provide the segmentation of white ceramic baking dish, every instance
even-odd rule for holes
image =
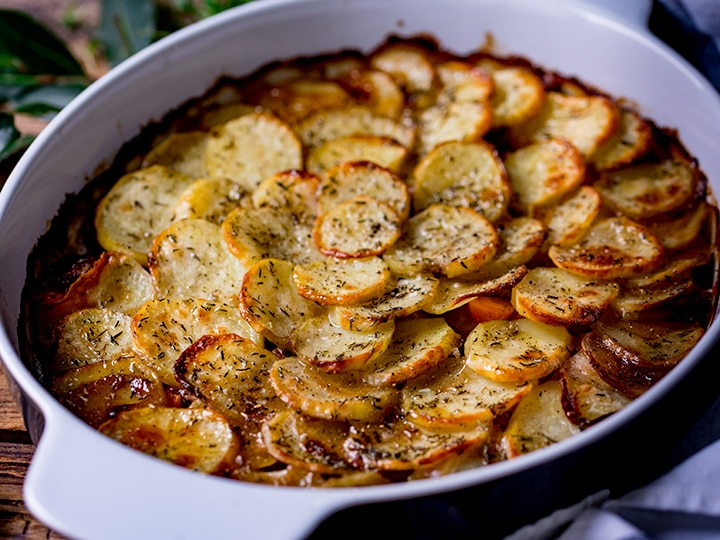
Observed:
[[[20,358],[17,327],[28,254],[68,193],[75,192],[150,120],[158,120],[169,110],[206,90],[220,74],[242,75],[273,59],[353,48],[370,50],[390,35],[432,34],[446,47],[461,54],[479,48],[491,34],[497,52],[524,55],[543,66],[577,77],[640,105],[643,112],[663,125],[677,127],[681,138],[708,175],[715,192],[720,192],[720,100],[712,87],[690,66],[650,34],[646,26],[650,5],[648,0],[329,0],[262,0],[220,15],[179,32],[146,49],[98,81],[62,111],[25,154],[0,195],[0,314],[0,354],[11,378],[37,449],[26,478],[25,502],[32,513],[51,528],[77,539],[175,538],[246,538],[297,539],[305,537],[327,516],[345,507],[445,493],[505,480],[552,463],[601,441],[650,409],[693,371],[711,350],[720,331],[718,320],[685,360],[651,390],[616,415],[573,438],[515,460],[448,476],[405,484],[330,490],[269,487],[203,476],[131,451],[92,430],[56,402]]]

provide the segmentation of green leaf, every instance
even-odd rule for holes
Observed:
[[[24,151],[35,138],[32,136],[22,136],[15,126],[13,116],[7,113],[0,112],[0,162],[14,156],[19,152]]]
[[[83,68],[77,60],[58,37],[28,15],[14,10],[0,9],[0,55],[3,59],[3,67],[7,68],[10,60],[14,58],[21,64],[17,68],[29,74],[72,75],[84,75]]]
[[[156,25],[155,12],[155,2],[151,0],[103,0],[101,7],[101,17],[99,31],[99,38],[104,48],[108,60],[112,65],[116,65],[151,43],[155,36]]]
[[[86,87],[83,85],[46,85],[27,88],[19,95],[10,104],[14,111],[39,116],[57,112],[63,108]]]

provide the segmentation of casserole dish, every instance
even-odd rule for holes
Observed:
[[[17,390],[29,430],[39,446],[27,477],[26,502],[31,511],[50,527],[75,538],[125,538],[131,535],[153,538],[226,537],[231,530],[241,537],[303,538],[323,519],[336,510],[361,504],[414,498],[495,483],[512,491],[513,479],[526,472],[540,470],[608,437],[657,404],[697,368],[713,347],[718,331],[716,322],[686,359],[650,391],[612,418],[562,443],[512,461],[445,477],[407,484],[333,490],[299,490],[239,483],[195,474],[133,452],[105,438],[75,418],[49,395],[22,361],[17,338],[17,323],[27,255],[68,192],[74,193],[115,155],[120,145],[185,100],[203,93],[220,75],[241,76],[272,60],[349,48],[371,49],[391,34],[431,34],[445,47],[462,53],[482,47],[490,33],[499,53],[526,55],[535,63],[579,78],[639,104],[641,111],[663,125],[677,127],[682,141],[699,160],[714,189],[720,189],[720,151],[717,134],[720,117],[720,102],[714,90],[692,69],[649,35],[643,26],[650,4],[617,2],[617,14],[600,5],[576,0],[438,1],[323,0],[289,1],[268,0],[223,14],[178,33],[138,54],[94,85],[57,117],[19,163],[2,194],[0,209],[0,252],[7,263],[1,278],[3,331],[0,337],[0,352]]]

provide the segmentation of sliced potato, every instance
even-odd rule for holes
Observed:
[[[513,205],[515,209],[531,213],[533,208],[547,206],[555,203],[568,193],[578,187],[585,175],[585,161],[575,146],[562,139],[549,139],[528,145],[505,156],[504,163],[514,192]]]
[[[408,217],[410,210],[410,199],[407,185],[401,178],[389,170],[369,162],[353,162],[344,163],[328,171],[324,176],[318,188],[318,205],[321,213],[326,212],[338,205],[360,196],[367,196],[391,206],[402,220]]]
[[[414,210],[420,211],[436,203],[470,207],[483,215],[492,222],[496,222],[507,210],[512,194],[506,171],[494,148],[486,142],[466,142],[454,141],[437,146],[418,163],[412,174]]]
[[[508,458],[513,458],[551,445],[579,433],[580,428],[571,422],[566,415],[562,406],[562,387],[558,381],[551,380],[539,385],[535,386],[516,408],[502,437],[501,444]]]
[[[257,107],[243,102],[228,101],[215,104],[202,111],[202,115],[200,127],[209,131],[214,128],[246,114],[257,112]]]
[[[419,274],[411,277],[401,277],[393,276],[381,295],[365,303],[343,306],[335,306],[330,312],[330,317],[333,323],[350,330],[365,331],[382,322],[408,316],[422,309],[431,302],[438,284],[438,280],[430,274]]]
[[[417,101],[422,95],[431,92],[436,82],[436,73],[433,65],[428,58],[424,50],[411,44],[393,43],[389,44],[374,52],[370,59],[370,63],[373,68],[388,73],[399,83],[401,87]]]
[[[652,127],[638,114],[630,111],[622,111],[620,117],[620,123],[613,136],[609,139],[590,156],[590,160],[597,170],[607,170],[626,165],[643,156],[649,149],[653,141]]]
[[[540,220],[529,217],[515,217],[501,224],[498,229],[500,245],[494,258],[480,270],[480,274],[499,275],[517,267],[529,263],[540,250],[547,235],[547,229]]]
[[[384,259],[392,270],[399,274],[414,274],[422,272],[439,272],[451,278],[476,271],[494,256],[499,246],[499,237],[491,223],[480,214],[469,208],[452,206],[441,204],[435,204],[409,218],[405,231],[398,241],[385,252]]]
[[[158,164],[123,175],[113,186],[97,206],[95,221],[98,241],[106,251],[116,251],[130,255],[143,265],[147,264],[147,256],[155,236],[170,225],[173,215],[173,209],[178,199],[194,179],[173,169]]]
[[[359,101],[369,107],[377,113],[395,119],[400,118],[405,105],[405,96],[402,90],[389,73],[377,70],[350,70],[338,81],[351,88],[353,93],[360,96]]]
[[[391,410],[396,394],[391,388],[371,385],[364,382],[356,372],[329,374],[324,370],[304,363],[297,358],[287,358],[276,361],[270,372],[270,381],[278,396],[291,408],[308,416],[330,420],[370,422],[379,421]]]
[[[142,167],[149,167],[153,165],[162,165],[175,170],[192,178],[202,178],[207,175],[204,163],[204,155],[209,133],[202,131],[189,131],[172,133],[155,146],[146,154],[142,163]]]
[[[400,236],[402,229],[402,218],[391,206],[374,198],[362,195],[338,204],[318,216],[313,227],[313,238],[320,251],[326,255],[339,258],[360,258],[380,255],[393,245]]]
[[[403,169],[408,157],[408,149],[400,143],[389,137],[372,135],[349,135],[328,141],[320,146],[311,149],[306,159],[306,170],[319,176],[323,176],[326,172],[346,162],[353,161],[367,161],[378,165],[395,173],[400,173]]]
[[[493,81],[489,74],[481,68],[465,62],[452,60],[437,65],[436,70],[441,86],[437,101],[441,103],[462,102],[482,102],[489,99],[493,91]]]
[[[215,334],[235,333],[256,343],[262,343],[262,339],[242,317],[238,309],[227,304],[200,299],[162,299],[149,301],[140,309],[133,319],[132,324],[133,335],[136,345],[156,372],[163,383],[173,386],[179,385],[175,375],[174,366],[181,353],[189,346],[204,335]]]
[[[253,112],[231,120],[213,129],[208,139],[204,161],[209,176],[229,178],[248,191],[254,190],[264,178],[281,171],[292,169],[301,169],[303,165],[303,150],[300,142],[289,126],[272,114]]]
[[[710,216],[712,211],[707,203],[702,201],[692,206],[690,209],[681,212],[679,215],[673,214],[657,217],[659,219],[649,220],[646,224],[650,230],[661,242],[665,249],[670,250],[682,249],[687,247],[699,236],[708,217]]]
[[[521,319],[490,321],[478,324],[468,337],[465,343],[466,363],[473,369],[482,375],[496,382],[505,382],[520,383],[539,379],[551,373],[569,358],[573,344],[573,336],[563,327],[549,325],[528,319]]]
[[[587,326],[597,321],[620,292],[620,288],[616,282],[596,281],[573,274],[560,268],[550,267],[538,267],[529,270],[527,274],[519,284],[513,288],[512,297],[513,306],[521,316],[547,324],[565,326]]]
[[[332,107],[342,107],[351,105],[353,101],[350,95],[336,82],[305,77],[299,77],[279,83],[275,86],[260,94],[257,105],[272,111],[280,118],[286,122],[293,124],[301,120],[317,110]]]
[[[682,296],[687,294],[693,289],[694,284],[689,277],[684,280],[677,280],[666,285],[643,289],[635,289],[623,290],[617,297],[613,299],[611,306],[616,311],[624,318],[635,318],[644,311],[657,308],[668,305]]]
[[[545,90],[541,79],[530,69],[520,66],[507,66],[487,60],[480,60],[479,65],[490,74],[493,84],[493,92],[491,98],[494,126],[509,126],[521,124],[529,120],[539,113],[544,103],[545,97]]]
[[[576,96],[566,95],[556,92],[547,92],[545,101],[540,112],[527,122],[511,128],[511,138],[516,147],[553,138],[563,138],[571,143],[586,157],[591,155],[613,135],[619,123],[619,109],[610,99],[599,96]]]
[[[554,245],[565,247],[578,243],[585,235],[602,208],[602,197],[597,190],[589,186],[582,186],[572,195],[550,210],[545,219],[548,231],[547,246]]]
[[[569,247],[551,246],[548,254],[556,265],[576,274],[597,279],[629,278],[652,271],[662,263],[664,250],[659,240],[645,227],[623,216],[601,219],[593,225],[580,243]]]
[[[423,110],[418,117],[418,152],[422,155],[427,153],[440,144],[455,140],[467,142],[474,142],[479,140],[492,128],[492,109],[488,102],[454,102],[447,104],[439,104]]]
[[[155,457],[195,471],[210,474],[218,474],[232,467],[238,451],[239,442],[227,421],[222,415],[212,410],[199,407],[185,409],[165,407],[143,407],[122,412],[99,427],[100,432],[130,447]]]
[[[203,219],[219,225],[233,209],[242,204],[247,193],[240,185],[226,178],[200,178],[191,183],[179,197],[173,208],[172,222],[188,219]]]
[[[615,211],[621,212],[629,218],[638,220],[650,218],[676,209],[687,203],[694,194],[697,182],[694,171],[687,162],[676,160],[668,160],[658,163],[647,163],[626,167],[607,174],[593,185],[601,194],[605,203]]]
[[[461,345],[461,338],[443,319],[444,318],[419,318],[401,319],[397,321],[391,343],[385,352],[363,368],[363,378],[372,385],[397,385],[401,383],[418,377],[442,363]]]
[[[324,305],[344,305],[359,304],[378,296],[384,292],[391,278],[390,270],[380,257],[369,257],[367,258],[343,259],[328,258],[318,261],[302,265],[296,265],[293,272],[293,279],[299,294],[308,299]]]
[[[694,269],[711,261],[712,254],[702,247],[696,249],[692,249],[678,253],[671,259],[666,260],[664,264],[657,270],[648,274],[626,280],[625,279],[624,286],[628,291],[667,287],[690,280],[693,268]]]
[[[299,293],[293,281],[294,264],[288,261],[268,258],[259,261],[249,269],[244,278],[240,294],[240,306],[245,318],[256,331],[275,344],[281,347],[290,346],[290,338],[295,328],[307,317],[314,317],[321,312],[317,304],[302,297]]]
[[[227,300],[236,296],[247,268],[240,260],[231,253],[225,240],[220,226],[203,219],[187,219],[175,223],[157,236],[150,252],[148,265],[153,281],[156,293],[159,298],[193,298],[197,297],[217,301]]]
[[[304,321],[293,330],[291,337],[291,348],[297,356],[311,364],[320,368],[329,373],[338,373],[361,368],[385,352],[391,342],[396,322],[390,321],[379,324],[366,331],[348,330],[334,325],[325,317],[317,317],[311,318],[305,317]]]
[[[315,217],[317,210],[316,193],[320,179],[314,175],[300,170],[289,170],[274,174],[264,179],[252,193],[252,202],[256,209],[267,207],[279,210],[284,210],[303,217],[308,216]]]

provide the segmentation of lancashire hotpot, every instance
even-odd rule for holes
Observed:
[[[582,0],[263,0],[222,14],[185,29],[138,53],[87,89],[52,121],[21,159],[0,195],[0,314],[0,353],[37,449],[26,477],[25,502],[32,513],[49,527],[74,538],[217,538],[236,537],[286,539],[307,537],[327,516],[346,508],[448,495],[442,500],[472,509],[490,531],[492,519],[507,519],[509,531],[549,510],[603,487],[613,471],[624,486],[647,479],[637,470],[653,475],[652,463],[665,463],[656,458],[713,397],[711,386],[694,383],[710,356],[720,330],[717,319],[692,352],[657,385],[620,412],[572,438],[517,459],[443,477],[395,485],[334,489],[304,489],[262,486],[200,475],[140,454],[99,434],[59,405],[21,358],[18,340],[18,316],[28,254],[67,194],[76,192],[146,125],[190,98],[202,94],[221,75],[241,76],[272,60],[350,48],[370,50],[392,35],[432,34],[446,48],[461,53],[478,49],[491,38],[495,52],[522,55],[543,66],[576,77],[639,105],[642,112],[662,125],[676,127],[684,144],[697,157],[715,192],[720,192],[720,100],[715,90],[692,68],[645,28],[651,4],[645,0],[605,2]],[[645,418],[682,410],[681,419],[671,431],[646,427]],[[342,525],[345,535],[363,529],[362,522]],[[658,442],[651,452],[640,445]]]

